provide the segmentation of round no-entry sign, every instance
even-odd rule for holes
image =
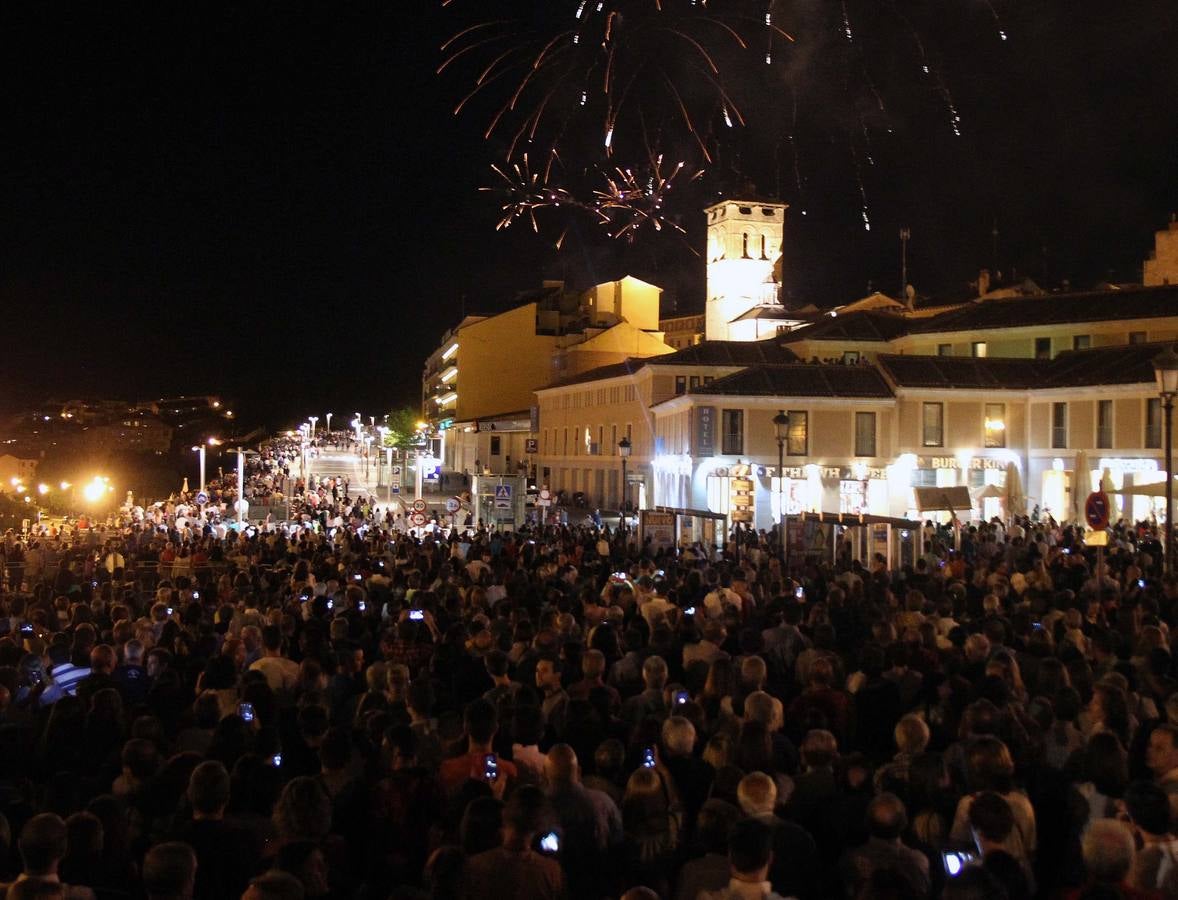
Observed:
[[[1089,527],[1094,530],[1102,530],[1108,527],[1110,512],[1110,502],[1107,493],[1100,491],[1091,492],[1085,502],[1085,518]]]

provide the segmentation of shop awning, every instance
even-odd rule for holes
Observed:
[[[949,487],[914,487],[918,510],[924,512],[970,510],[973,505],[968,488],[964,486],[953,486]]]
[[[654,506],[654,511],[677,514],[676,515],[715,519],[727,519],[726,514],[713,512],[708,510],[702,510],[686,508],[675,508],[663,506]]]

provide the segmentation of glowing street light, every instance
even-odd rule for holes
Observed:
[[[43,496],[49,493],[50,489],[49,485],[45,483],[40,483],[38,486],[38,492]]]

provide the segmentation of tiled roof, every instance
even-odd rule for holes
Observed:
[[[886,342],[908,333],[911,328],[911,322],[901,316],[886,312],[873,310],[862,310],[843,315],[828,315],[810,325],[800,327],[782,338],[783,343],[811,340]]]
[[[998,389],[1016,390],[1096,385],[1152,383],[1155,379],[1152,361],[1167,344],[1147,343],[1062,352],[1053,360],[896,355],[880,354],[877,363],[891,382],[899,387]]]
[[[1135,287],[1134,288],[988,300],[967,305],[927,319],[911,322],[910,333],[931,333],[1008,328],[1012,326],[1044,325],[1171,316],[1178,314],[1178,286]]]
[[[736,321],[759,320],[759,319],[789,321],[789,322],[806,321],[815,318],[815,314],[811,313],[801,314],[788,310],[781,306],[774,305],[772,306],[755,306],[731,321]]]
[[[1052,361],[1050,377],[1043,387],[1060,387],[1096,385],[1154,383],[1156,378],[1152,363],[1154,358],[1171,343],[1144,343],[1062,352]]]
[[[1047,360],[1004,358],[985,358],[942,356],[920,356],[881,354],[876,361],[892,383],[900,387],[1025,389],[1041,385],[1049,375],[1052,362]]]
[[[597,367],[575,375],[553,381],[539,390],[568,386],[632,374],[638,371],[649,360],[632,358],[618,363]]]
[[[645,359],[643,364],[682,366],[702,365],[715,366],[743,366],[790,363],[797,360],[796,354],[780,345],[775,339],[751,342],[733,341],[708,341],[679,350],[674,353]]]
[[[759,365],[715,380],[690,392],[694,394],[717,395],[812,397],[888,398],[892,396],[892,391],[877,369],[871,366],[818,365],[801,363],[787,365]]]

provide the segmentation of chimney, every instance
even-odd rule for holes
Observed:
[[[989,292],[991,279],[991,275],[988,269],[984,268],[979,271],[977,282],[978,296],[981,297]]]

